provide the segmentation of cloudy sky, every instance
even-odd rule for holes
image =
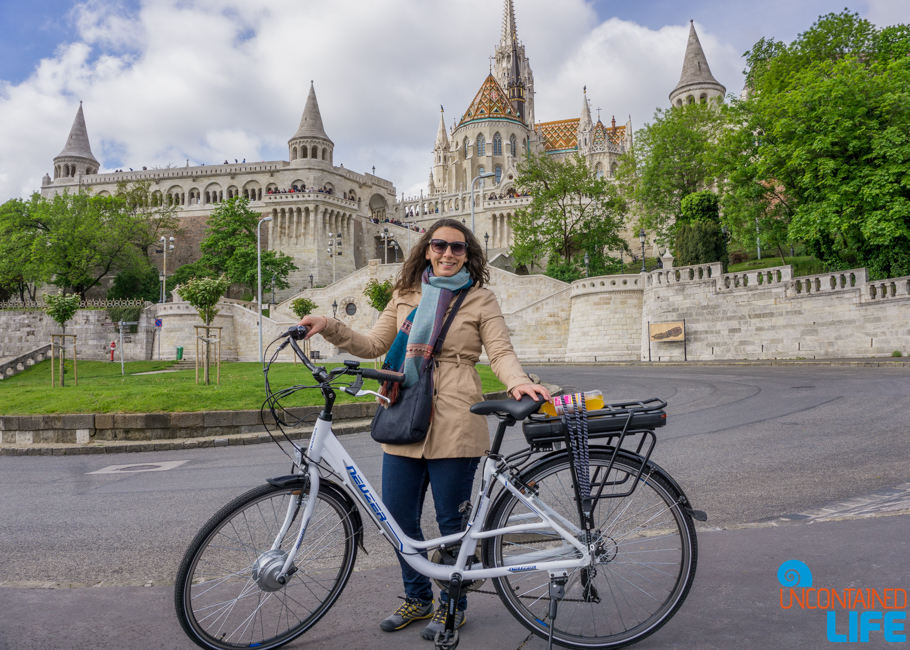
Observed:
[[[314,80],[326,130],[335,143],[335,162],[361,172],[371,168],[409,195],[425,187],[442,103],[448,125],[466,109],[486,75],[489,59],[502,31],[502,0],[87,0],[30,0],[0,3],[0,201],[29,195],[52,168],[52,158],[61,151],[81,99],[93,150],[105,170],[221,162],[225,159],[287,160],[287,139],[296,131],[310,82]],[[821,14],[844,9],[844,0],[522,0],[515,0],[518,30],[535,73],[537,118],[544,121],[578,117],[583,85],[605,123],[614,115],[621,124],[631,115],[634,129],[649,121],[679,79],[690,18],[694,20],[714,75],[732,93],[742,88],[743,53],[762,36],[791,41]],[[910,22],[910,0],[855,0],[849,8],[879,25]]]

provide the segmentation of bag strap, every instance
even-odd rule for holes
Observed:
[[[434,345],[433,352],[433,357],[437,356],[441,351],[441,348],[451,324],[466,296],[471,287],[468,287],[463,289],[459,290],[458,295],[452,308]]]

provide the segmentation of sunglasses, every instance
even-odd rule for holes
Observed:
[[[462,241],[454,242],[450,242],[440,239],[432,239],[430,242],[430,247],[434,253],[440,254],[444,254],[447,248],[451,248],[452,254],[459,257],[465,255],[467,248],[467,243]]]

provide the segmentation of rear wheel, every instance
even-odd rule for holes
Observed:
[[[594,509],[594,565],[569,571],[565,598],[559,603],[554,632],[554,643],[571,648],[619,648],[647,637],[670,619],[685,599],[693,581],[697,559],[697,543],[692,519],[679,503],[675,490],[656,474],[649,475],[646,469],[633,493],[627,497],[601,498]],[[502,535],[486,539],[483,548],[485,566],[511,566],[522,570],[493,581],[504,604],[521,623],[545,639],[549,632],[549,573],[524,569],[544,561],[580,557],[577,550],[551,529]],[[520,480],[537,492],[562,526],[582,537],[568,457],[564,454],[523,472]],[[639,461],[618,456],[609,477],[606,473],[611,451],[590,449],[592,496],[603,483],[603,496],[628,491],[640,466]],[[543,520],[510,493],[503,490],[492,507],[487,530]]]
[[[299,487],[280,488],[267,485],[249,491],[226,506],[205,525],[188,549],[178,572],[175,594],[176,611],[183,629],[193,641],[202,647],[222,650],[243,647],[276,648],[303,634],[323,616],[339,596],[351,573],[356,557],[355,532],[346,504],[332,492],[323,490],[316,496],[303,494]],[[282,586],[278,578],[287,554],[292,548],[307,498],[316,498],[317,502],[300,548],[295,552],[292,566],[297,569]],[[293,521],[277,546],[272,548],[289,511],[293,514]]]

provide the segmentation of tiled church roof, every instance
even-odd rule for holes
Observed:
[[[491,73],[486,79],[466,112],[463,116],[459,125],[476,120],[493,118],[504,119],[522,123],[509,102],[508,97]]]
[[[577,150],[577,134],[579,118],[563,120],[539,123],[539,129],[544,138],[546,151]]]
[[[607,141],[616,146],[621,146],[625,135],[625,126],[611,127],[605,127],[599,119],[595,126],[593,144],[595,148],[603,147]]]

